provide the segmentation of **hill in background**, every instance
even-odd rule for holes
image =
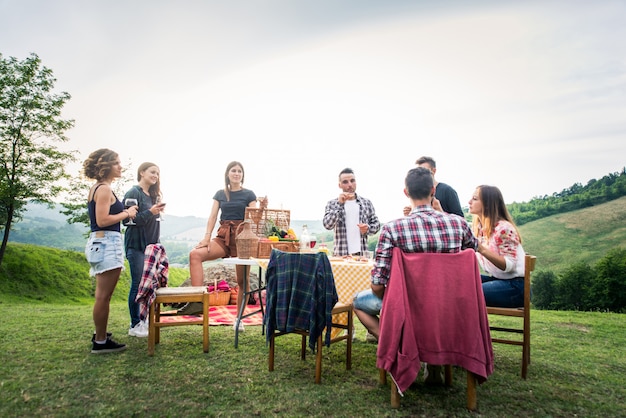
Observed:
[[[562,271],[577,262],[585,262],[592,266],[610,250],[617,247],[626,247],[626,197],[622,197],[599,205],[561,214],[551,216],[525,224],[519,227],[525,251],[537,256],[537,270],[543,270]]]
[[[22,220],[13,224],[12,230],[9,236],[9,242],[23,243],[83,252],[89,229],[83,224],[68,224],[66,216],[60,212],[60,205],[50,209],[45,205],[31,203],[29,204]],[[161,242],[166,246],[170,260],[174,264],[187,264],[188,254],[191,249],[204,235],[208,218],[189,216],[182,217],[165,214],[161,227]],[[291,220],[291,226],[298,234],[301,230],[303,224],[307,224],[310,232],[317,234],[329,234],[332,240],[332,232],[324,230],[321,220],[313,220],[305,221]]]

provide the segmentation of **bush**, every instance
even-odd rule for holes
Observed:
[[[622,312],[626,311],[626,249],[619,248],[610,251],[607,255],[598,262],[596,266],[597,278],[591,290],[593,299],[597,301],[601,308],[616,312]]]
[[[597,263],[594,269],[585,263],[578,263],[573,265],[558,277],[552,271],[545,271],[537,272],[533,277],[532,287],[533,293],[532,300],[535,307],[541,309],[576,310],[586,311],[595,310],[618,312],[626,312],[626,249],[618,248],[611,251]]]
[[[555,309],[556,299],[557,276],[551,271],[539,271],[534,276],[532,282],[532,302],[534,307],[541,309]]]
[[[588,310],[594,308],[594,303],[590,298],[592,286],[596,276],[595,271],[586,263],[580,262],[573,265],[563,273],[557,283],[556,306],[559,309],[572,310]]]

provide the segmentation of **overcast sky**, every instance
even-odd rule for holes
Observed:
[[[168,1],[0,0],[0,53],[22,59],[35,52],[57,78],[56,90],[72,94],[63,114],[77,123],[63,148],[79,150],[80,162],[95,148],[110,147],[133,169],[146,160],[160,165],[163,191],[169,214],[208,217],[214,191],[223,187],[224,168],[232,159],[242,162],[246,173],[245,186],[269,198],[271,208],[291,209],[292,219],[313,220],[322,218],[326,202],[339,193],[337,175],[345,166],[355,169],[359,193],[372,200],[382,222],[402,216],[404,176],[420,155],[431,155],[438,163],[437,179],[454,186],[464,207],[478,184],[491,184],[500,187],[507,203],[525,201],[621,170],[626,164],[626,1],[618,0],[575,1],[495,1],[343,0]],[[77,175],[79,165],[69,170]]]

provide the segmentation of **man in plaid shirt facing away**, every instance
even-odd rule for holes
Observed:
[[[353,302],[355,314],[372,335],[378,340],[379,330],[379,315],[385,290],[389,279],[393,249],[398,246],[403,252],[457,253],[467,248],[476,249],[478,242],[465,219],[457,215],[434,210],[431,205],[435,190],[431,172],[427,168],[417,167],[409,171],[405,180],[405,194],[410,198],[412,209],[406,217],[395,220],[385,224],[382,228],[375,254],[375,265],[372,271],[371,289],[362,291],[356,294]]]

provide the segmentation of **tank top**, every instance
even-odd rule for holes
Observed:
[[[97,231],[110,231],[121,232],[120,221],[106,227],[100,227],[97,225],[95,212],[96,204],[93,198],[97,190],[102,184],[99,184],[94,190],[91,200],[88,201],[88,213],[90,221],[90,227],[92,232]],[[124,209],[124,205],[117,197],[114,192],[113,194],[116,200],[109,208],[109,214],[113,215],[121,213]]]

